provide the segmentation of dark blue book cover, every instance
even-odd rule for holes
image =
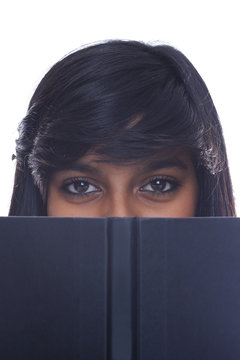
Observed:
[[[188,218],[184,219],[110,218],[86,219],[80,218],[13,217],[0,218],[0,359],[46,360],[50,359],[87,360],[201,360],[240,360],[240,218]]]

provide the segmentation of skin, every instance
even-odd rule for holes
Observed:
[[[184,152],[178,152],[155,156],[145,161],[117,163],[96,154],[88,154],[81,158],[74,167],[54,172],[51,178],[48,189],[47,206],[47,216],[84,217],[129,217],[133,216],[140,217],[194,217],[198,196],[198,185],[195,171],[190,156]]]

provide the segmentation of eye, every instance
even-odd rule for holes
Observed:
[[[165,178],[161,178],[157,177],[157,178],[152,179],[146,184],[139,189],[139,191],[144,192],[148,192],[156,194],[165,195],[163,194],[171,192],[177,189],[180,185],[180,184],[177,180],[173,179]]]
[[[79,196],[89,195],[93,193],[100,192],[101,190],[99,187],[91,183],[87,180],[83,179],[74,178],[66,181],[65,182],[62,187],[63,190],[68,193],[72,195],[81,195]]]

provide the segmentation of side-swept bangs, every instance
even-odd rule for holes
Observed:
[[[199,204],[196,212],[196,216],[234,216],[234,204],[225,148],[222,131],[214,105],[206,86],[194,67],[184,55],[172,47],[163,45],[153,46],[133,41],[110,41],[82,49],[69,55],[53,66],[40,83],[30,103],[28,113],[20,125],[17,143],[17,161],[18,173],[23,174],[27,170],[33,178],[33,184],[39,192],[43,204],[40,213],[45,215],[44,205],[46,201],[48,184],[52,171],[69,166],[91,150],[99,154],[108,156],[117,161],[127,161],[147,158],[162,151],[179,148],[189,152],[192,157],[199,183]],[[10,214],[12,214],[15,205],[13,203]],[[16,201],[21,201],[15,196]]]

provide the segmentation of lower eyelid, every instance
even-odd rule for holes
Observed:
[[[83,193],[73,193],[69,191],[66,189],[61,189],[62,194],[69,199],[71,199],[77,201],[83,200],[86,199],[93,199],[98,196],[101,192],[101,190],[99,191],[94,191]]]
[[[145,190],[140,191],[141,196],[143,196],[149,199],[150,200],[160,201],[166,199],[164,200],[170,199],[177,193],[181,186],[181,184],[177,184],[170,190],[161,192]]]

